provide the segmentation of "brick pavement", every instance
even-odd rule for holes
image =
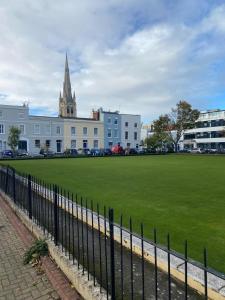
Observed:
[[[38,299],[42,300],[49,299],[76,300],[81,300],[82,298],[71,285],[66,277],[51,259],[47,256],[41,260],[42,268],[34,268],[30,265],[23,265],[23,255],[26,249],[28,249],[34,240],[34,238],[27,228],[22,223],[7,203],[0,197],[0,300],[18,299],[19,300]]]
[[[0,300],[29,300],[37,299],[41,300],[54,299],[60,299],[48,279],[46,275],[30,265],[23,265],[23,254],[27,248],[16,232],[5,213],[0,208]]]

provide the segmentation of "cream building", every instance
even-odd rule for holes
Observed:
[[[64,119],[64,149],[91,149],[96,148],[94,149],[104,148],[104,126],[102,121],[96,121],[92,119],[81,118],[71,119],[72,118]]]

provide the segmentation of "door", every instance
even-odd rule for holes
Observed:
[[[57,140],[56,142],[57,146],[57,153],[60,153],[61,151],[62,145],[62,141],[61,140]]]
[[[27,141],[23,140],[20,140],[18,144],[18,148],[19,150],[23,150],[27,151]]]

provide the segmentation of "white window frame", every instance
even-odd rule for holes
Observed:
[[[35,139],[34,144],[35,148],[41,148],[41,143],[40,139]],[[39,141],[39,147],[37,144],[36,146],[36,141]]]
[[[40,134],[40,124],[34,124],[33,127],[33,133],[34,135],[39,134]],[[36,132],[36,127],[37,125],[39,130],[37,131]]]
[[[76,127],[72,126],[71,127],[71,136],[75,136],[76,134]],[[74,128],[74,133],[73,131]]]
[[[4,124],[0,124],[0,134],[5,134],[5,128]]]
[[[83,132],[83,136],[87,136],[88,134],[88,128],[87,127],[83,127]],[[85,130],[84,129],[86,129],[86,133],[84,132]]]
[[[94,129],[94,136],[98,136],[98,128],[96,126]],[[95,133],[95,131],[96,131],[96,132]]]
[[[61,135],[61,127],[60,126],[56,126],[56,133],[57,135]]]
[[[93,147],[94,149],[98,149],[99,145],[99,141],[98,140],[94,140],[93,143]],[[97,146],[95,146],[95,143],[97,143]]]
[[[19,119],[24,119],[25,117],[25,113],[23,112],[19,112]]]
[[[25,135],[25,128],[25,124],[19,124],[19,128],[21,132],[21,135]],[[23,132],[22,133],[21,126],[23,126],[24,128]]]
[[[112,138],[112,132],[111,128],[108,128],[107,131],[107,136],[108,138]],[[109,134],[110,131],[110,136]]]
[[[71,140],[71,149],[76,149],[76,140]],[[75,145],[75,147],[72,146],[73,142]]]

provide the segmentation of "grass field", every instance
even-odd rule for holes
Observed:
[[[103,158],[63,159],[20,161],[13,161],[9,164],[21,171],[29,173],[45,180],[50,183],[55,183],[71,191],[93,200],[101,206],[114,207],[117,220],[122,212],[128,223],[129,216],[133,218],[135,231],[139,232],[140,221],[144,223],[146,237],[152,238],[152,228],[156,227],[162,244],[166,244],[166,236],[169,231],[171,235],[171,247],[182,253],[185,238],[189,241],[189,256],[202,262],[202,250],[205,245],[208,249],[210,266],[225,273],[225,156],[208,156],[198,155],[194,156],[184,155],[170,155],[164,156],[121,157]]]

